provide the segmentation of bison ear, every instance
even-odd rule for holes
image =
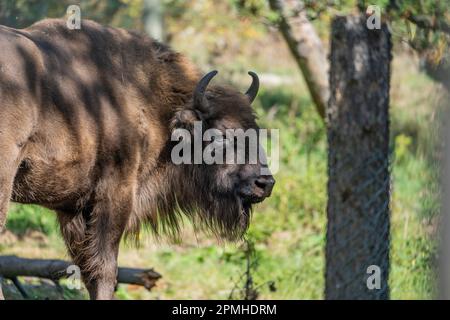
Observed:
[[[189,130],[193,128],[195,121],[202,121],[209,118],[211,114],[211,110],[208,99],[205,94],[208,86],[213,77],[217,75],[218,71],[215,70],[208,73],[198,82],[193,93],[193,105],[188,109],[181,110],[176,112],[172,120],[171,125],[173,129],[178,128],[184,128]]]

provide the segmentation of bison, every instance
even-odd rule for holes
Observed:
[[[252,205],[269,196],[275,182],[271,174],[261,175],[262,162],[238,164],[174,164],[170,155],[175,143],[170,134],[179,127],[192,131],[194,121],[201,121],[203,130],[213,128],[222,132],[227,129],[258,129],[251,104],[257,94],[259,83],[257,75],[250,72],[252,83],[245,94],[225,85],[209,85],[216,72],[211,72],[202,77],[198,69],[184,56],[165,45],[139,33],[100,25],[84,19],[80,30],[70,30],[63,19],[46,19],[22,30],[0,26],[0,230],[5,224],[9,201],[40,205],[56,211],[61,232],[74,263],[79,266],[91,299],[111,299],[115,288],[119,242],[126,235],[137,236],[142,225],[149,225],[158,233],[177,234],[180,218],[183,214],[194,220],[194,225],[226,239],[239,239],[248,227]]]

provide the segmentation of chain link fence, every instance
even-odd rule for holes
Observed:
[[[336,192],[337,200],[331,194],[328,212],[327,245],[326,258],[327,270],[326,295],[327,299],[359,299],[363,298],[380,299],[386,299],[390,296],[387,281],[389,273],[389,258],[390,236],[389,203],[390,194],[389,161],[384,152],[375,152],[366,157],[360,158],[356,164],[354,156],[350,155],[341,161],[335,166],[329,168],[330,181],[330,188]],[[345,178],[336,182],[337,176]],[[353,186],[349,190],[347,186]]]
[[[390,34],[385,24],[379,29],[367,29],[365,16],[336,17],[332,24],[330,63],[330,84],[331,96],[327,111],[328,121],[328,190],[325,298],[330,299],[389,299],[388,277],[389,271],[390,222],[389,215],[390,187],[389,162],[389,92],[391,49]]]

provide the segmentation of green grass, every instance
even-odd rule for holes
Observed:
[[[326,218],[327,151],[325,129],[317,115],[303,84],[295,84],[290,87],[267,89],[263,88],[255,105],[261,127],[280,128],[281,158],[280,170],[276,175],[277,184],[270,199],[257,206],[252,224],[247,236],[255,245],[252,272],[254,282],[262,299],[322,299],[324,289],[324,257]],[[436,256],[435,224],[439,208],[437,168],[433,163],[436,141],[436,125],[432,116],[435,112],[433,102],[428,99],[434,88],[432,82],[409,65],[414,65],[405,58],[394,62],[391,116],[392,147],[396,149],[392,161],[392,176],[393,182],[391,228],[391,268],[390,277],[391,297],[395,299],[431,299],[435,291],[433,267]],[[150,293],[132,286],[120,286],[117,295],[121,299],[153,298],[164,299],[227,298],[234,287],[242,288],[243,282],[240,276],[245,272],[247,263],[241,244],[219,244],[201,235],[195,235],[188,227],[181,244],[155,243],[149,235],[140,248],[133,248],[124,244],[120,256],[120,264],[138,267],[153,267],[164,276],[156,288]],[[7,227],[15,233],[23,235],[30,229],[37,230],[49,236],[52,240],[45,249],[57,257],[63,253],[54,214],[37,206],[12,206]],[[14,245],[0,247],[0,254],[21,250],[33,245],[21,243],[19,249],[13,250]],[[73,293],[67,293],[65,297],[72,297]],[[40,251],[33,251],[37,257]]]
[[[58,231],[57,224],[54,213],[40,206],[28,205],[21,205],[13,204],[9,211],[7,223],[7,228],[15,233],[15,234],[23,236],[28,230],[33,230],[41,232],[48,235]]]

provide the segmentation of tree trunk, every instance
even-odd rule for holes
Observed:
[[[322,119],[325,119],[325,110],[329,98],[328,75],[328,63],[322,42],[318,36],[306,15],[306,11],[297,8],[302,6],[302,2],[293,0],[269,0],[270,8],[279,15],[278,26],[293,56],[303,75],[317,110]]]
[[[145,32],[150,36],[156,40],[164,42],[165,35],[164,32],[163,6],[160,0],[144,0],[143,20]]]
[[[365,17],[360,16],[336,17],[332,24],[330,67],[330,83],[331,97],[327,112],[329,153],[328,160],[328,190],[326,262],[326,283],[325,294],[327,299],[387,299],[389,295],[388,283],[389,265],[389,232],[390,228],[389,213],[390,188],[389,165],[389,120],[388,115],[391,48],[390,34],[384,23],[380,30],[367,28]]]

